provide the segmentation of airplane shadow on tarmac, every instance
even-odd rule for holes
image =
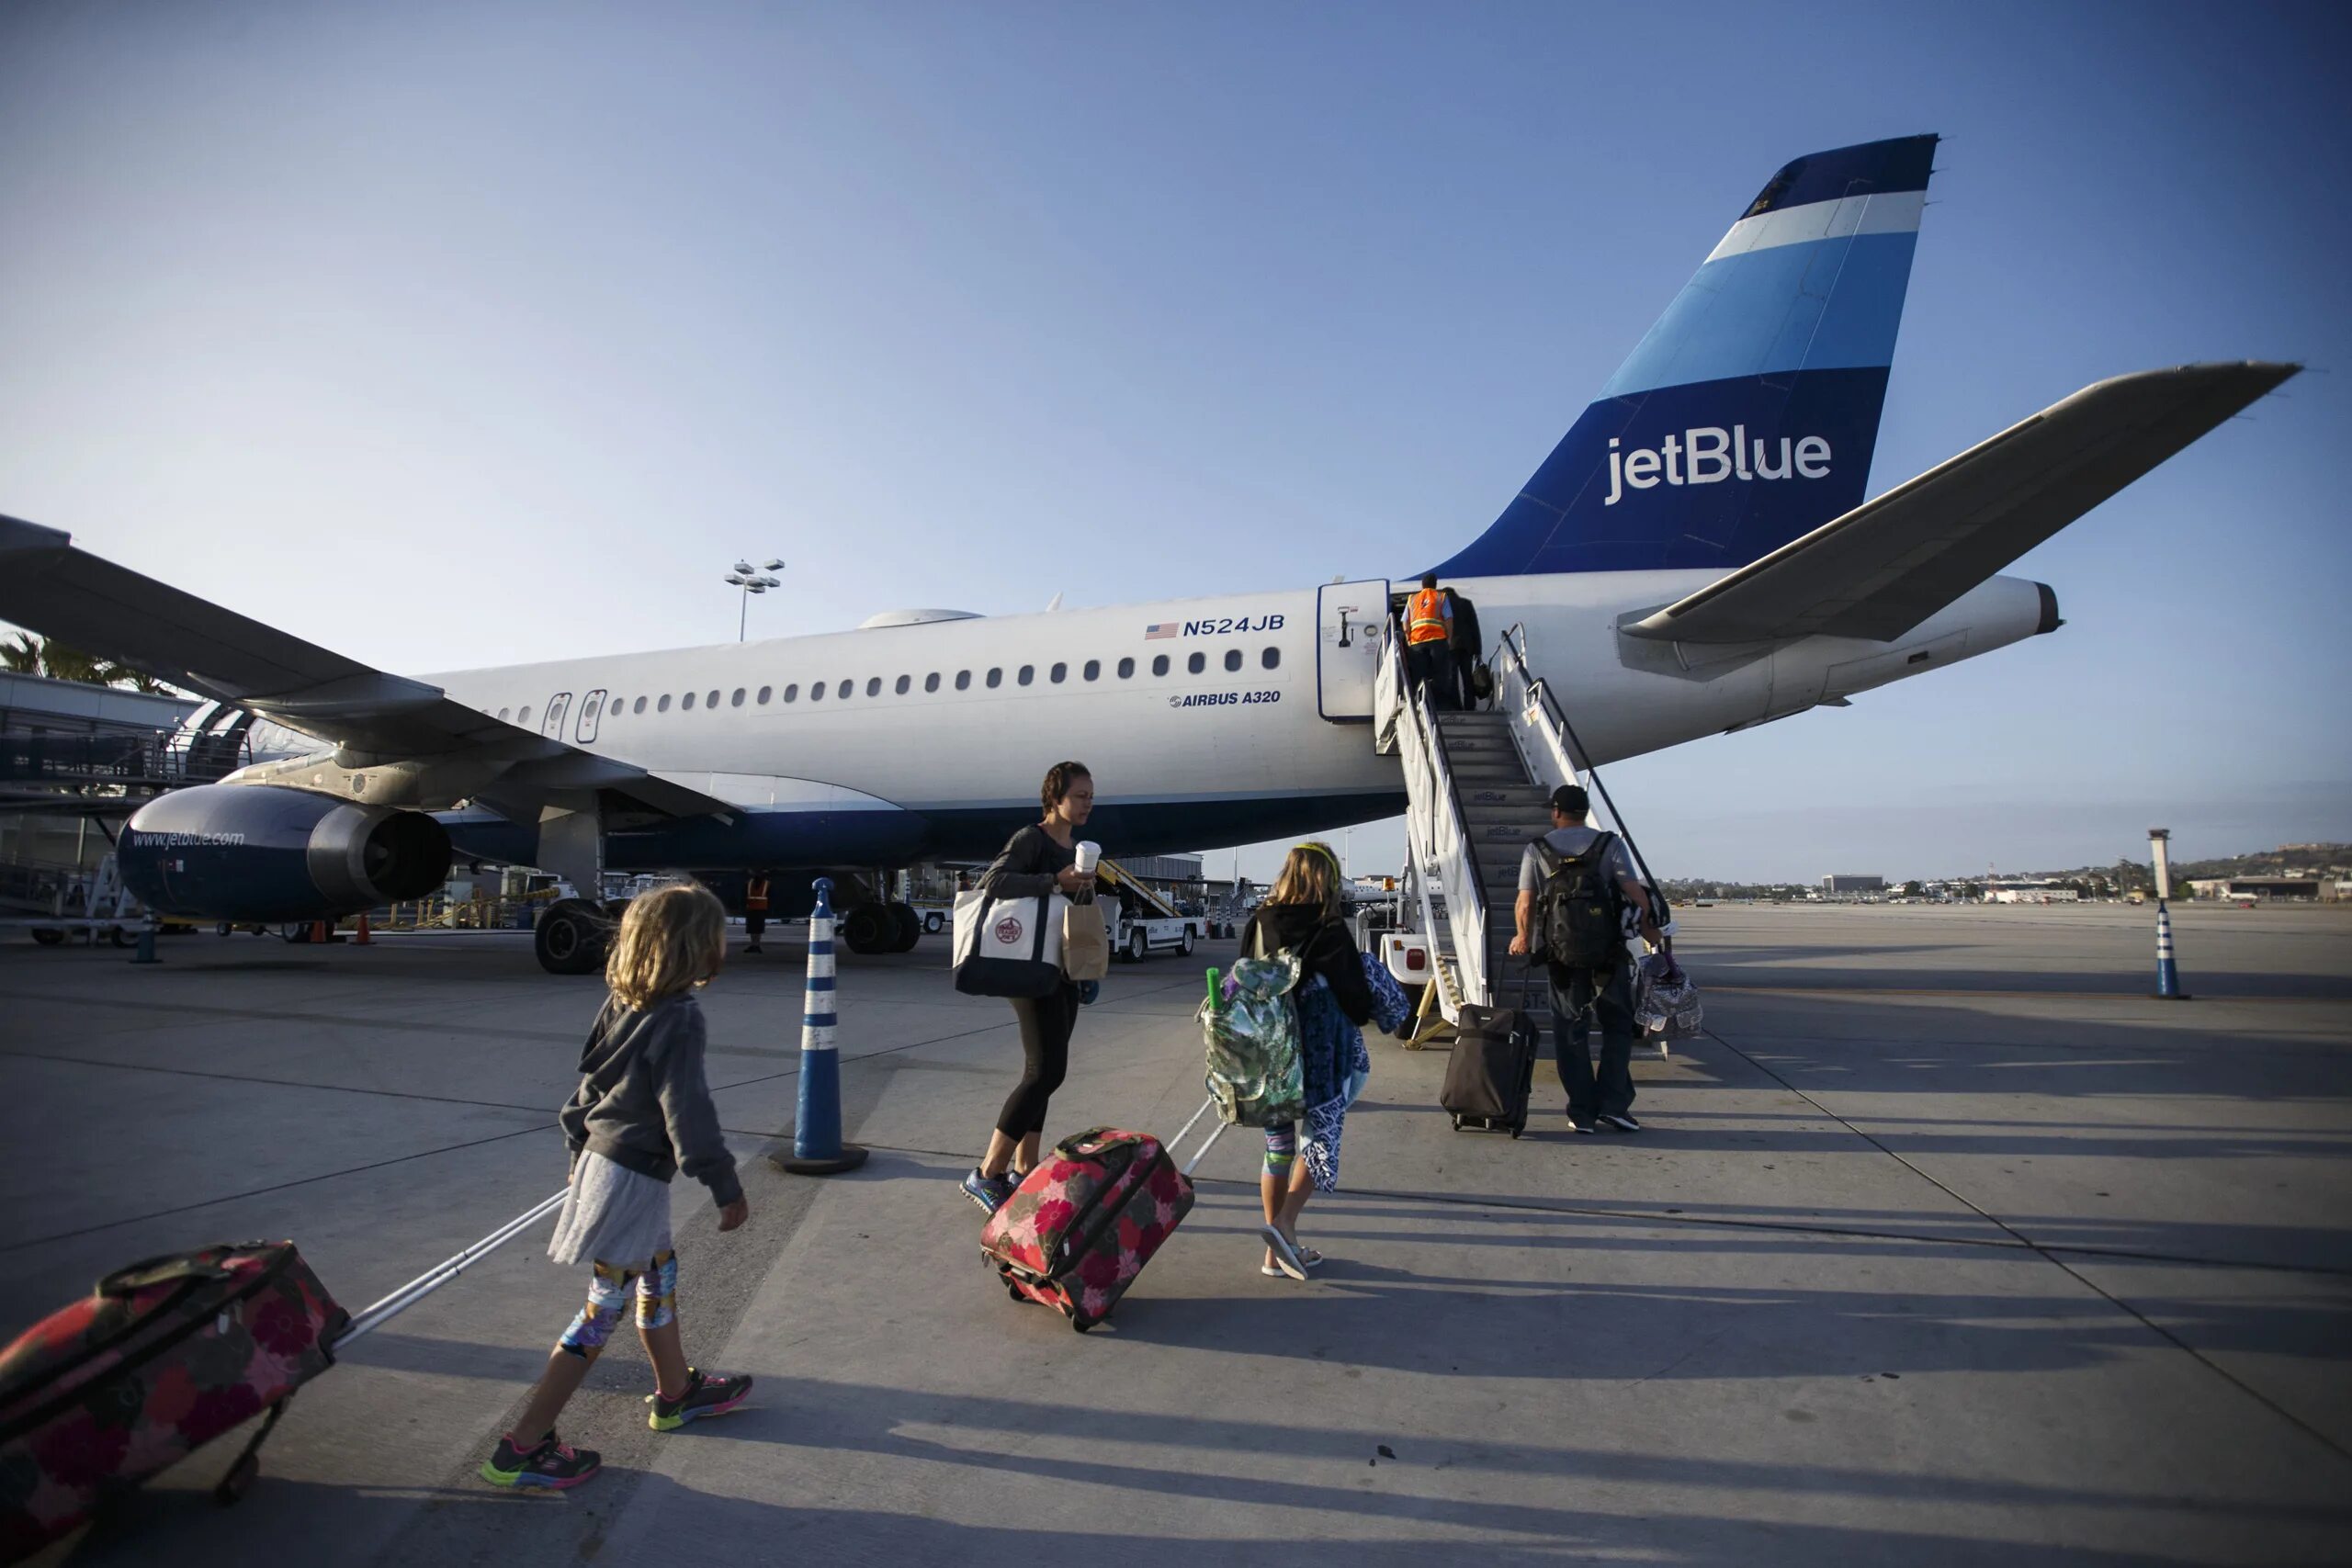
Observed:
[[[2167,1508],[2169,1500],[2142,1495],[1977,1483],[1958,1478],[1787,1465],[1705,1462],[1583,1450],[1482,1450],[1481,1459],[1552,1479],[1562,1503],[1554,1508],[1349,1487],[974,1451],[892,1435],[886,1416],[859,1432],[841,1433],[828,1413],[826,1446],[971,1466],[1058,1485],[1107,1486],[1200,1501],[1198,1532],[1179,1536],[1132,1533],[1112,1514],[1091,1530],[983,1526],[922,1514],[842,1506],[805,1506],[712,1494],[656,1472],[608,1470],[581,1491],[553,1495],[508,1495],[459,1487],[383,1492],[264,1478],[234,1513],[224,1517],[199,1493],[139,1493],[116,1500],[57,1565],[168,1548],[181,1568],[251,1562],[254,1541],[292,1536],[300,1518],[346,1544],[387,1540],[387,1550],[310,1561],[543,1563],[598,1559],[612,1534],[642,1512],[695,1568],[773,1568],[778,1562],[956,1562],[968,1568],[1090,1561],[1115,1551],[1129,1562],[1226,1562],[1283,1568],[1423,1568],[1459,1551],[1483,1562],[1540,1564],[1587,1551],[1638,1550],[1677,1562],[1753,1561],[1759,1525],[1740,1504],[1746,1491],[1913,1496],[1922,1507],[1964,1501],[2137,1514]],[[1778,1520],[1769,1526],[1773,1562],[1978,1562],[1990,1551],[2013,1568],[2134,1568],[2158,1560],[2135,1551],[2016,1542],[1995,1534],[1895,1530]],[[1234,1538],[1216,1506],[1302,1509],[1291,1528],[1312,1532],[1326,1511],[1358,1522],[1395,1517],[1424,1526],[1421,1534],[1329,1539],[1305,1532]],[[1723,1512],[1594,1512],[1579,1506],[1584,1487],[1631,1483],[1724,1489]],[[1187,1446],[1225,1449],[1242,1464],[1316,1436],[1310,1429],[1234,1423],[1241,1447],[1192,1434]],[[751,1432],[749,1410],[701,1441],[762,1440],[789,1449],[792,1438]],[[2339,1526],[2352,1515],[2327,1510],[2263,1510],[2263,1518]],[[890,1390],[846,1391],[862,1409],[883,1409]],[[796,1467],[780,1455],[775,1491],[792,1491]],[[1026,1426],[1064,1407],[1016,1406]],[[1426,1533],[1430,1523],[1456,1531],[1449,1545]],[[1428,1469],[1407,1461],[1379,1467],[1393,1474]],[[323,1536],[304,1531],[300,1550],[318,1551]]]

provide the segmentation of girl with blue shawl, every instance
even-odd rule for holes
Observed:
[[[1240,950],[1244,957],[1273,958],[1288,952],[1300,959],[1301,978],[1295,992],[1305,1091],[1305,1122],[1266,1132],[1267,1151],[1261,1186],[1266,1250],[1261,1273],[1304,1280],[1323,1255],[1296,1240],[1296,1224],[1312,1192],[1336,1191],[1345,1111],[1367,1080],[1371,1064],[1360,1026],[1371,1021],[1393,1030],[1409,1011],[1401,989],[1384,967],[1357,952],[1342,917],[1342,875],[1337,857],[1326,843],[1307,842],[1292,849],[1270,894],[1244,928]]]

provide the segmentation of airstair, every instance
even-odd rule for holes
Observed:
[[[1403,649],[1393,616],[1384,632],[1374,691],[1375,749],[1399,754],[1408,797],[1408,861],[1400,891],[1405,927],[1428,938],[1433,959],[1432,1010],[1453,1025],[1464,1004],[1496,1006],[1498,997],[1517,1000],[1523,961],[1510,957],[1520,863],[1529,842],[1550,828],[1549,797],[1558,784],[1589,783],[1589,768],[1554,694],[1529,668],[1525,628],[1516,625],[1502,637],[1489,662],[1495,683],[1490,709],[1468,712],[1439,710],[1404,679]],[[1617,829],[1601,795],[1591,819],[1600,827]]]

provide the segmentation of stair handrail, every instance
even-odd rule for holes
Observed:
[[[1544,744],[1562,782],[1588,782],[1599,795],[1615,830],[1624,840],[1662,917],[1668,906],[1659,886],[1589,754],[1544,679],[1533,674],[1526,657],[1525,624],[1516,622],[1502,634],[1492,666],[1498,674],[1497,702],[1513,719],[1514,740],[1530,732]],[[1531,771],[1543,775],[1536,757],[1527,757]]]
[[[1393,616],[1384,632],[1381,654],[1383,668],[1378,686],[1399,711],[1394,728],[1407,783],[1408,840],[1421,874],[1417,877],[1425,929],[1433,942],[1436,935],[1434,907],[1429,897],[1427,869],[1434,867],[1442,879],[1461,999],[1481,1005],[1489,1004],[1487,905],[1483,883],[1466,829],[1466,819],[1427,690],[1412,688],[1404,682]]]

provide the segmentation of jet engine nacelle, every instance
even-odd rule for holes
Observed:
[[[332,918],[429,893],[446,880],[451,862],[450,840],[439,823],[424,813],[356,804],[330,795],[281,786],[214,784],[180,790],[152,801],[131,817],[117,849],[123,881],[149,906],[163,914],[241,921],[286,921]]]

